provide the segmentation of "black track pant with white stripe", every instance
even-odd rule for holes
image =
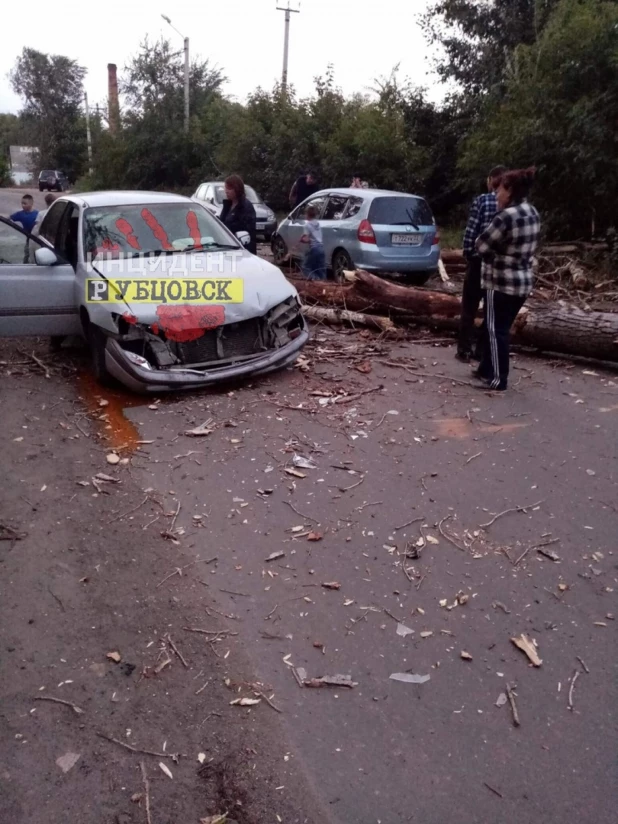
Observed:
[[[489,289],[484,292],[484,336],[482,360],[478,372],[483,377],[489,380],[493,389],[506,389],[509,371],[509,346],[510,330],[520,309],[524,305],[526,297],[515,296]]]

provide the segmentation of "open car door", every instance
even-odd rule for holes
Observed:
[[[82,333],[76,298],[76,282],[75,271],[71,265],[60,260],[52,249],[5,218],[0,217],[0,336],[63,336]]]

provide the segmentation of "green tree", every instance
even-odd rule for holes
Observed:
[[[20,118],[16,115],[8,113],[0,113],[0,186],[6,186],[11,184],[9,155],[9,149],[11,145],[21,145],[20,141],[21,135],[21,123]]]
[[[184,67],[182,54],[173,50],[168,39],[152,43],[145,39],[137,54],[125,68],[120,84],[123,97],[122,129],[118,136],[102,135],[95,148],[95,183],[101,186],[122,185],[132,188],[189,190],[200,175],[214,176],[216,167],[212,158],[219,141],[222,128],[214,125],[213,120],[220,124],[223,111],[232,105],[224,101],[220,90],[226,80],[220,69],[210,67],[208,61],[193,61],[190,68],[190,134],[185,134],[183,126],[184,98]]]
[[[31,145],[23,142],[28,139],[27,130],[20,116],[10,113],[0,113],[0,153],[8,155],[8,150],[11,145]]]
[[[293,182],[300,173],[310,167],[320,172],[320,165],[312,139],[311,118],[304,101],[298,101],[293,88],[289,88],[285,94],[277,84],[271,93],[259,88],[250,96],[244,108],[236,107],[232,110],[216,156],[218,165],[223,173],[237,172],[260,191],[265,198],[274,208],[285,209],[288,204],[287,197]]]
[[[143,115],[153,111],[182,119],[184,111],[184,53],[174,50],[169,40],[163,38],[152,43],[145,37],[137,54],[124,69],[121,87],[129,112],[133,116]],[[209,103],[213,96],[219,95],[227,79],[219,67],[211,67],[208,60],[203,61],[193,60],[189,72],[191,109],[197,114]]]
[[[0,186],[6,186],[10,185],[11,181],[8,157],[3,153],[0,152]]]
[[[618,5],[610,0],[559,0],[536,44],[516,49],[517,73],[508,81],[503,101],[489,101],[477,126],[466,142],[460,162],[461,171],[470,178],[483,174],[489,162],[500,160],[513,167],[537,165],[539,178],[534,197],[552,231],[575,236],[589,235],[593,221],[599,229],[615,223],[618,184]]]
[[[420,20],[429,41],[440,47],[441,54],[437,62],[437,69],[440,76],[445,82],[454,82],[468,95],[475,98],[486,92],[499,93],[508,77],[515,71],[512,55],[520,44],[531,45],[535,42],[559,0],[435,0]]]
[[[15,92],[23,98],[24,102],[21,119],[28,136],[28,144],[39,147],[38,160],[40,166],[62,169],[73,181],[81,172],[85,163],[86,151],[85,126],[81,110],[83,98],[83,86],[86,70],[75,61],[61,55],[49,55],[30,48],[24,48],[10,75],[11,84]]]
[[[285,209],[291,184],[300,173],[310,168],[316,171],[321,184],[346,186],[357,171],[374,186],[425,193],[429,197],[450,175],[438,173],[442,161],[435,149],[441,144],[435,130],[444,126],[434,106],[427,101],[422,91],[406,82],[400,83],[395,71],[390,77],[377,81],[373,94],[345,97],[335,83],[330,67],[324,76],[315,77],[315,94],[299,100],[291,88],[284,95],[278,85],[270,93],[259,88],[249,99],[245,107],[239,107],[230,114],[227,133],[216,156],[219,167],[226,172],[237,171],[258,188],[275,208]]]

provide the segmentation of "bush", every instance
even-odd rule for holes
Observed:
[[[12,180],[10,174],[10,169],[8,159],[4,155],[0,153],[0,187],[6,187],[12,185]]]

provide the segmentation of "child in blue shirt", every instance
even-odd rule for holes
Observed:
[[[26,193],[22,198],[21,204],[23,209],[10,215],[10,220],[21,225],[26,232],[31,233],[38,217],[38,210],[34,210],[34,203],[32,195]]]
[[[326,262],[322,234],[322,230],[317,219],[317,209],[310,205],[306,208],[305,215],[306,219],[305,228],[305,233],[301,239],[301,242],[309,244],[309,248],[306,253],[302,266],[303,274],[310,280],[326,280]]]

